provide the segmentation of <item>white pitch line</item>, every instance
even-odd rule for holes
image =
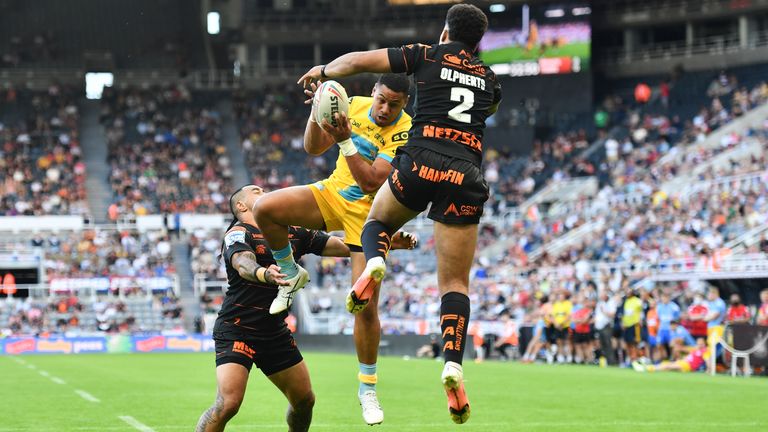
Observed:
[[[86,392],[82,390],[75,390],[73,391],[84,399],[90,402],[97,403],[101,402],[100,401],[100,400],[89,393]]]
[[[50,377],[51,381],[55,382],[54,383],[62,385],[66,384],[67,383],[63,380],[59,378],[55,377]]]
[[[44,377],[49,377],[50,375],[47,371],[41,370],[40,369],[39,374]]]
[[[32,364],[28,364],[27,367],[28,368],[34,370],[36,369],[36,366]]]
[[[12,360],[20,364],[26,364],[26,363],[23,359],[16,357],[10,357]]]
[[[483,428],[498,427],[563,427],[590,426],[599,427],[622,426],[649,427],[670,427],[681,426],[704,427],[763,427],[768,426],[766,422],[700,422],[696,421],[688,422],[644,421],[612,421],[595,422],[589,421],[555,422],[497,422],[475,423],[474,426]],[[126,419],[131,419],[148,429],[137,429],[143,432],[153,432],[167,430],[189,430],[190,425],[156,425],[154,429],[140,423],[130,416],[120,416],[119,418],[132,426]],[[285,430],[286,423],[264,423],[262,424],[247,424],[231,425],[232,430],[274,429]],[[0,432],[61,432],[59,427],[9,428],[0,426]],[[312,429],[323,429],[338,430],[342,428],[353,428],[361,425],[361,423],[312,423]],[[106,431],[113,430],[117,431],[124,430],[125,426],[81,426],[79,427],[68,427],[67,430],[76,431]],[[436,422],[432,423],[409,423],[402,426],[410,428],[428,427],[433,428],[446,426],[446,422]]]
[[[123,415],[124,416],[117,416],[123,421],[134,428],[142,432],[156,432],[152,428],[140,422],[131,416]]]

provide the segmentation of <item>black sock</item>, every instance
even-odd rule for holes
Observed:
[[[470,301],[467,295],[457,292],[449,292],[442,296],[440,314],[440,324],[442,332],[443,348],[444,361],[452,361],[461,364],[463,359],[464,348],[467,341],[467,333],[470,314]]]
[[[384,224],[375,220],[369,220],[364,226],[361,236],[361,240],[363,251],[367,261],[375,257],[380,257],[385,258],[390,248],[391,242],[391,230]]]

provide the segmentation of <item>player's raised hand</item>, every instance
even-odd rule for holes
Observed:
[[[313,82],[309,83],[309,88],[305,88],[304,91],[305,97],[306,95],[308,99],[303,102],[308,105],[312,104],[315,93],[317,89],[317,84]]]
[[[323,65],[319,65],[313,67],[302,76],[296,83],[303,86],[304,88],[308,88],[311,83],[317,81],[317,82],[321,81],[322,75],[322,71]]]
[[[391,249],[406,249],[411,250],[416,248],[418,244],[418,235],[404,231],[399,231],[393,236],[391,244]]]
[[[264,278],[268,284],[281,286],[285,286],[289,285],[289,282],[285,280],[286,274],[280,273],[280,269],[277,265],[273,264],[266,269],[266,271],[264,274]]]
[[[345,113],[336,113],[334,117],[336,121],[336,126],[334,126],[325,119],[323,119],[320,125],[322,129],[333,137],[337,143],[347,140],[351,137],[351,126]]]

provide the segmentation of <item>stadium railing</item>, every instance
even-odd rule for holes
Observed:
[[[30,298],[38,299],[53,298],[60,295],[75,294],[79,297],[95,300],[99,295],[109,295],[117,299],[141,298],[152,299],[154,294],[166,292],[170,289],[178,299],[181,293],[178,275],[169,275],[160,277],[131,277],[125,276],[54,278],[48,283],[30,284],[15,284],[16,293],[26,290]],[[0,300],[4,299],[11,300],[25,298],[15,296],[9,292],[0,294]]]
[[[598,182],[596,177],[579,177],[575,178],[550,182],[547,186],[537,192],[521,204],[519,208],[524,210],[535,204],[545,202],[573,201],[581,198],[594,196],[598,190]]]
[[[768,181],[768,170],[730,176],[720,177],[708,180],[704,180],[688,184],[679,192],[680,198],[684,199],[695,193],[705,191],[711,192],[737,190],[741,190],[755,186]]]

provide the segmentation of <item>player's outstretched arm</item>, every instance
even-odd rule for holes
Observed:
[[[305,88],[309,86],[311,82],[344,77],[366,72],[373,73],[386,73],[391,72],[387,48],[368,51],[363,51],[347,53],[339,57],[327,64],[315,66],[302,76],[297,83],[303,85]]]
[[[255,254],[250,251],[243,251],[235,253],[231,260],[232,266],[239,274],[242,278],[253,282],[268,283],[274,285],[288,285],[289,283],[283,279],[287,276],[281,273],[276,265],[271,265],[268,267],[263,267],[258,264]]]

